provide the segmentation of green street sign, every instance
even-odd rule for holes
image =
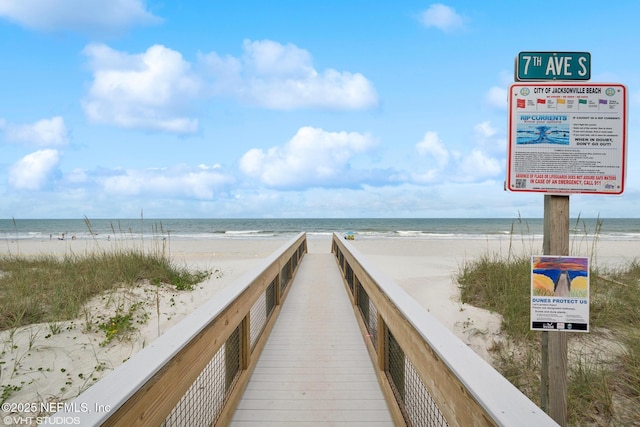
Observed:
[[[520,52],[516,60],[516,81],[553,81],[590,80],[591,55],[589,52]]]

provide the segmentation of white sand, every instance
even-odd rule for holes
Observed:
[[[21,389],[12,393],[8,403],[58,402],[73,398],[193,311],[203,303],[285,243],[287,239],[263,240],[202,240],[165,242],[165,250],[177,264],[214,272],[212,276],[192,291],[177,291],[166,286],[159,290],[154,285],[140,286],[126,292],[114,292],[92,300],[80,318],[55,325],[46,323],[0,332],[0,386],[17,386]],[[93,251],[135,247],[150,250],[162,250],[162,242],[102,241],[47,240],[10,242],[0,247],[0,252],[24,255],[37,254],[81,254]],[[97,326],[114,315],[119,306],[127,310],[133,303],[142,303],[135,311],[135,320],[143,321],[127,340],[114,340],[104,346],[105,334]],[[0,409],[0,415],[6,416],[7,412]]]
[[[289,239],[221,239],[143,243],[145,248],[163,248],[177,262],[194,268],[211,270],[215,273],[193,291],[175,291],[165,287],[159,291],[153,286],[141,286],[127,293],[115,293],[93,300],[80,318],[57,325],[39,324],[0,333],[0,386],[19,386],[8,401],[18,403],[60,401],[73,398],[180,320],[286,242]],[[357,249],[376,263],[380,269],[393,279],[431,313],[486,360],[491,360],[487,348],[499,334],[500,316],[459,302],[459,294],[454,278],[464,263],[486,253],[506,255],[509,250],[509,240],[463,240],[363,239],[352,242]],[[23,255],[45,253],[51,254],[84,253],[98,248],[104,250],[131,246],[142,247],[140,242],[48,240],[9,242],[0,246],[0,251]],[[141,301],[138,317],[145,320],[127,341],[115,341],[101,346],[105,334],[95,326],[114,315],[117,305],[127,306]],[[640,243],[631,241],[599,241],[597,245],[597,264],[617,265],[631,260],[638,251]],[[542,253],[540,241],[523,241],[513,244],[516,252],[534,254]],[[308,239],[309,252],[330,252],[330,237]],[[572,255],[592,256],[592,244],[584,242],[572,242]]]

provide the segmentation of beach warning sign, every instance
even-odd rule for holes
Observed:
[[[507,172],[506,188],[511,191],[528,192],[540,192],[563,195],[580,193],[599,194],[620,194],[624,191],[625,167],[627,143],[627,89],[621,83],[532,83],[513,83],[509,90],[509,102]]]

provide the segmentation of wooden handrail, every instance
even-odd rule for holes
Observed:
[[[54,419],[71,419],[75,424],[85,426],[157,426],[161,425],[195,380],[232,334],[239,329],[241,337],[239,360],[240,372],[221,412],[217,415],[218,423],[222,425],[227,423],[234,411],[280,309],[280,303],[286,295],[280,295],[280,276],[284,267],[288,269],[287,276],[292,280],[295,274],[292,259],[302,257],[307,248],[306,233],[301,233],[264,260],[261,264],[236,280],[217,295],[132,357],[72,401],[64,404],[64,410],[53,415]],[[277,294],[275,306],[253,350],[247,346],[251,308],[275,280]]]
[[[350,293],[345,273],[349,268],[352,272],[353,280],[361,286],[377,310],[377,349],[368,340],[368,348],[384,393],[392,409],[397,425],[404,425],[403,410],[397,402],[386,373],[388,345],[386,333],[390,331],[450,426],[483,426],[492,425],[541,427],[558,425],[552,419],[429,313],[398,285],[381,271],[349,242],[334,234],[332,240],[332,249],[345,278],[345,286]],[[355,311],[364,334],[368,333],[358,307],[358,286],[353,286],[355,291],[351,295]]]

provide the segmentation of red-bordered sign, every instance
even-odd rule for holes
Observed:
[[[507,176],[506,188],[511,191],[524,192],[540,192],[552,194],[607,194],[620,195],[624,190],[626,167],[627,130],[627,90],[624,85],[615,83],[525,83],[519,82],[511,85],[509,91],[509,102]]]

